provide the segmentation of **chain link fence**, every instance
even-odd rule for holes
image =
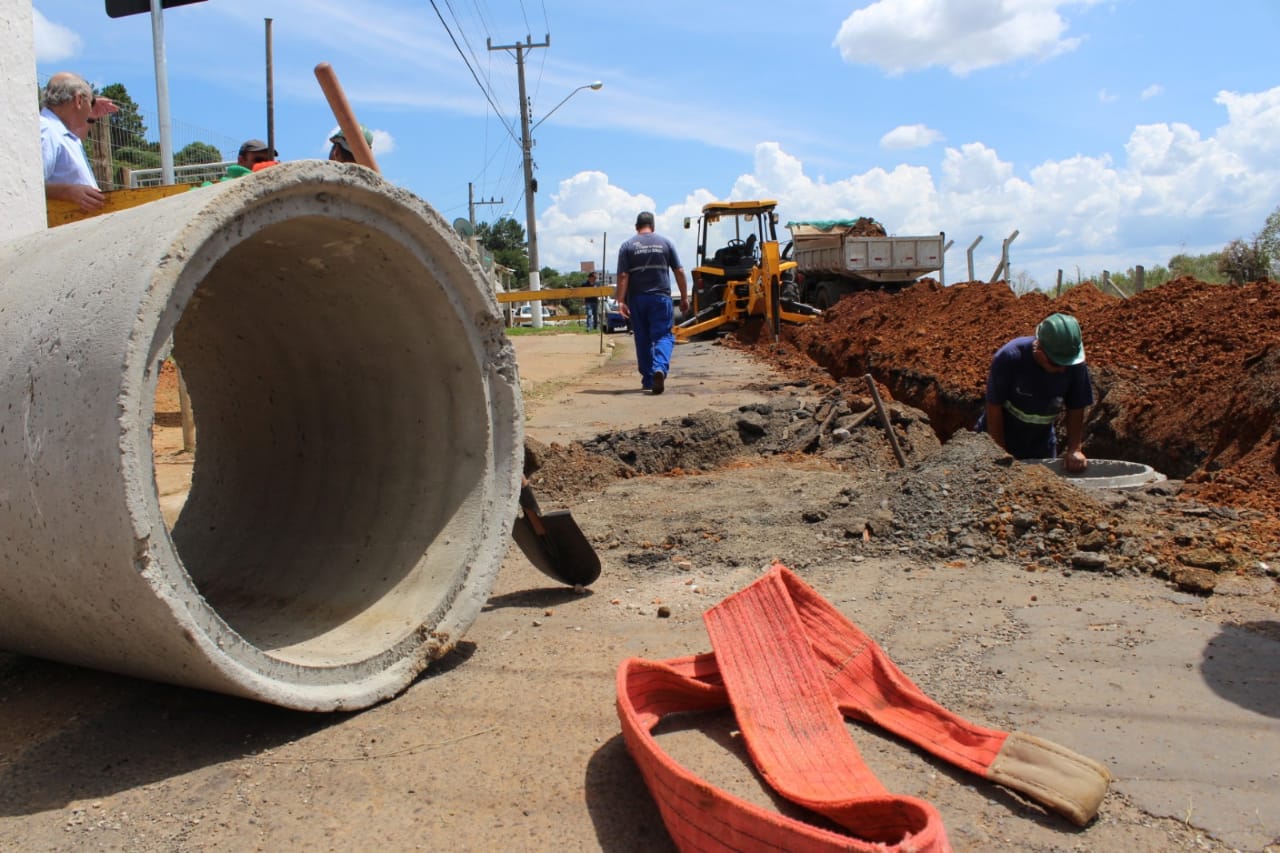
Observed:
[[[121,111],[93,124],[84,143],[89,162],[101,189],[106,190],[158,186],[162,184],[158,118],[154,112],[142,109],[129,98],[128,102],[120,103]],[[171,118],[171,138],[173,147],[175,183],[198,184],[220,178],[228,165],[233,164],[242,140],[185,121]],[[124,89],[119,83],[103,87],[95,86],[95,91],[110,97]],[[41,91],[50,75],[39,75]]]

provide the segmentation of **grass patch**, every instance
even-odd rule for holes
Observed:
[[[581,322],[567,322],[554,325],[546,322],[541,329],[524,326],[507,327],[506,332],[509,337],[515,337],[533,335],[550,335],[567,334],[590,335],[595,336],[599,334],[598,330],[587,330],[585,324]]]

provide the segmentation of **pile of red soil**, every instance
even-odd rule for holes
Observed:
[[[754,329],[744,329],[738,340],[786,368],[803,371],[818,366],[836,381],[854,382],[869,373],[895,398],[925,411],[942,440],[973,423],[981,409],[987,369],[994,350],[1013,337],[1032,334],[1038,321],[1058,310],[1080,319],[1097,402],[1087,415],[1085,452],[1092,457],[1142,462],[1187,483],[1184,492],[1208,503],[1261,510],[1269,519],[1280,519],[1280,282],[1261,281],[1243,286],[1213,285],[1184,277],[1125,300],[1105,295],[1087,283],[1053,299],[1040,291],[1016,297],[1005,284],[966,283],[943,287],[928,279],[898,293],[864,292],[846,297],[813,323],[787,328],[782,345],[777,350]]]

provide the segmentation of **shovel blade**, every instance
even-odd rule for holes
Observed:
[[[569,584],[586,586],[594,582],[600,575],[601,566],[598,554],[568,510],[556,510],[540,514],[540,518],[546,533],[543,538],[551,558],[551,576]]]
[[[564,581],[553,568],[554,560],[545,541],[544,537],[538,535],[528,517],[520,514],[513,522],[512,537],[530,563],[544,575],[563,583]]]
[[[531,564],[545,575],[559,582],[571,585],[589,585],[599,577],[601,570],[600,558],[567,509],[537,515],[545,534],[539,534],[527,511],[516,518],[512,530],[512,537]]]

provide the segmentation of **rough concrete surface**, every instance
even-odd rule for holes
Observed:
[[[0,499],[0,648],[312,710],[357,709],[395,696],[465,631],[490,593],[514,515],[523,455],[516,362],[479,263],[427,203],[360,167],[303,160],[0,244]],[[184,509],[167,535],[153,471],[152,429],[160,366],[172,349],[192,395],[201,451]]]
[[[30,850],[566,850],[659,851],[672,849],[658,814],[622,742],[614,709],[614,671],[625,657],[666,658],[708,650],[701,612],[781,560],[867,632],[928,695],[975,722],[1049,738],[1108,765],[1116,779],[1095,821],[1081,829],[1013,794],[853,722],[846,728],[886,788],[933,802],[957,851],[1268,850],[1280,839],[1278,628],[1274,577],[1241,577],[1230,593],[1193,597],[1148,572],[1083,570],[1047,558],[1100,531],[1115,541],[1101,552],[1120,564],[1139,521],[1166,511],[1164,494],[1100,501],[1000,460],[990,443],[977,435],[940,448],[918,412],[890,403],[910,464],[898,471],[879,423],[863,420],[743,353],[712,344],[678,348],[666,395],[641,395],[625,337],[617,354],[601,367],[594,353],[579,353],[585,376],[550,380],[528,394],[527,429],[543,467],[533,475],[545,507],[567,505],[602,556],[603,574],[586,592],[555,586],[510,548],[492,596],[457,651],[396,699],[354,715],[313,715],[15,656],[0,656],[0,848]],[[750,766],[730,715],[714,712],[663,729],[659,741],[685,764],[727,790],[766,806],[778,807]],[[997,495],[1010,509],[1012,534],[992,526],[983,501]],[[1016,559],[1014,537],[1035,538],[1043,560]],[[647,474],[620,459],[643,465],[681,464]],[[183,463],[171,444],[158,458]],[[1036,511],[1057,519],[1044,530]]]

